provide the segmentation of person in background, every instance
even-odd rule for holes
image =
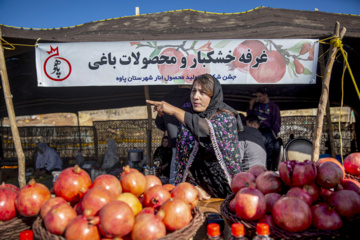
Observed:
[[[115,164],[119,162],[119,156],[117,148],[116,142],[113,138],[109,138],[108,143],[108,148],[106,154],[105,154],[103,163],[101,167],[103,169],[108,169],[112,168]]]
[[[172,150],[172,156],[170,165],[169,176],[169,183],[174,185],[175,177],[175,164],[176,144],[177,132],[180,121],[175,117],[168,114],[160,116],[158,114],[155,120],[155,123],[158,128],[163,131],[167,131],[169,138],[169,146]],[[172,91],[167,94],[162,100],[166,102],[187,112],[192,113],[192,109],[190,99],[191,85],[180,85]]]
[[[272,163],[273,154],[275,147],[276,139],[277,139],[274,132],[270,127],[260,124],[259,128],[258,128],[262,135],[263,135],[263,139],[265,147],[266,153],[266,166],[268,170],[272,170],[273,168],[273,161]]]
[[[256,90],[256,94],[257,98],[253,99],[251,99],[249,104],[249,108],[247,111],[247,115],[254,114],[258,116],[262,125],[270,127],[274,132],[276,136],[277,136],[280,130],[281,124],[281,120],[280,111],[278,106],[275,102],[271,101],[270,100],[268,96],[267,88],[261,87]]]
[[[175,116],[181,123],[178,130],[176,153],[176,173],[175,184],[186,181],[194,185],[199,192],[199,199],[207,199],[211,197],[224,198],[232,193],[230,186],[232,176],[241,171],[240,152],[238,138],[238,132],[243,130],[243,128],[240,117],[236,110],[227,105],[223,101],[223,95],[222,88],[219,81],[210,74],[204,74],[196,77],[193,82],[190,98],[194,113],[187,112],[164,101],[160,102],[156,101],[147,100],[147,103],[154,105],[154,109],[161,117],[165,114]]]
[[[76,161],[75,160],[76,165],[81,166],[81,164],[85,161],[84,157],[81,152],[81,150],[79,150],[77,156],[75,157]]]
[[[162,174],[168,178],[169,178],[170,174],[170,166],[172,155],[172,148],[169,147],[169,141],[167,136],[164,136],[162,139],[162,145],[157,148],[154,154],[153,159],[159,159],[161,162],[161,166],[160,164]]]
[[[239,132],[239,139],[240,153],[242,165],[242,170],[247,171],[251,167],[255,165],[261,165],[266,167],[266,153],[263,139],[263,135],[261,133],[258,129],[260,125],[259,118],[255,115],[249,115],[245,118],[246,120],[246,126],[244,127],[244,131]]]
[[[58,171],[62,170],[63,161],[62,160],[57,152],[46,144],[46,143],[42,142],[42,143],[37,144],[36,148],[37,152],[37,155],[35,163],[35,167],[36,171],[35,173],[35,177],[38,177],[42,175],[50,175],[52,171]]]

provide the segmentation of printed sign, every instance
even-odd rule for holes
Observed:
[[[38,86],[46,87],[97,86],[148,85],[177,84],[191,84],[194,78],[201,74],[208,73],[219,79],[222,84],[315,84],[318,53],[318,39],[291,39],[257,40],[229,39],[227,40],[181,40],[125,42],[94,42],[72,43],[39,43],[36,49],[36,63],[38,82]]]

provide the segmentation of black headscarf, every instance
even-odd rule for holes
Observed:
[[[209,119],[213,116],[220,110],[228,110],[234,114],[237,121],[237,125],[238,131],[243,131],[243,125],[240,116],[237,111],[223,102],[223,93],[221,85],[217,78],[214,77],[209,74],[205,74],[197,77],[197,78],[202,77],[209,78],[213,79],[214,83],[213,95],[207,108],[204,112],[195,112],[192,114],[191,121],[190,118],[189,113],[186,113],[185,121],[187,126],[191,129],[196,136],[198,136],[198,142],[202,143],[201,137],[203,134],[200,126],[203,122],[198,118],[204,118]],[[196,77],[194,81],[196,81]]]

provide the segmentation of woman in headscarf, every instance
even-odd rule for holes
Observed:
[[[103,169],[109,169],[114,166],[118,161],[119,163],[119,155],[118,153],[116,141],[112,138],[109,138],[108,143],[108,148],[106,153],[105,154],[103,163],[101,167]]]
[[[199,191],[201,197],[206,198],[206,194],[215,197],[224,198],[231,193],[230,185],[232,176],[241,171],[240,152],[238,141],[238,132],[243,130],[243,128],[239,114],[232,108],[223,102],[223,92],[219,81],[209,74],[204,74],[195,78],[192,87],[190,98],[194,113],[188,113],[165,102],[146,101],[154,106],[154,110],[161,116],[165,114],[173,115],[182,123],[179,127],[177,142],[176,165],[176,178],[175,183],[187,181],[196,186]]]
[[[170,164],[172,156],[172,148],[169,147],[169,140],[168,136],[164,136],[162,139],[162,144],[156,150],[154,154],[153,159],[159,159],[161,162],[161,166],[160,164],[162,174],[168,178],[170,177]]]
[[[36,170],[36,174],[37,176],[45,174],[51,174],[52,171],[57,171],[62,170],[62,160],[57,152],[46,144],[46,143],[42,142],[42,143],[37,144],[36,148],[37,152],[37,156],[35,164]]]

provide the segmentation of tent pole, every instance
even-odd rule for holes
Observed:
[[[147,132],[147,144],[146,153],[147,165],[151,168],[153,167],[152,154],[151,149],[152,151],[152,118],[151,105],[147,103],[147,113],[148,117]],[[148,86],[144,86],[145,95],[145,99],[148,100],[150,100],[149,88]]]
[[[22,147],[18,129],[16,123],[15,113],[12,99],[6,66],[4,53],[1,41],[0,42],[0,70],[1,76],[4,95],[5,100],[9,119],[14,143],[16,151],[18,158],[18,177],[19,187],[21,188],[26,185],[25,172],[25,156]],[[2,36],[1,27],[0,29],[0,36]]]
[[[322,90],[319,102],[316,120],[315,125],[314,134],[312,143],[313,147],[311,155],[311,161],[316,162],[319,158],[321,138],[322,133],[325,110],[329,95],[329,88],[332,70],[335,59],[335,57],[338,48],[333,45],[330,45],[329,56],[326,66],[325,71],[325,77],[322,83]],[[336,21],[335,30],[335,36],[339,37],[341,40],[345,34],[346,28],[342,27],[341,33],[339,33],[340,23]]]
[[[78,127],[79,139],[79,147],[80,151],[82,151],[82,147],[81,136],[80,121],[79,113],[77,110],[77,123]]]

